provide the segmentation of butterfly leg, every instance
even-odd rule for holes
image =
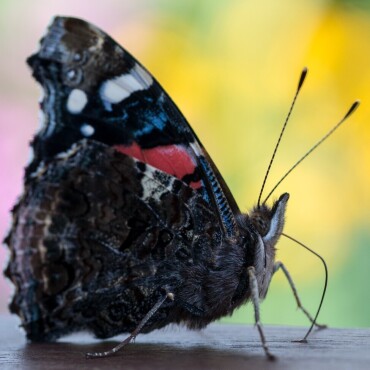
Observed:
[[[327,328],[327,325],[322,325],[315,322],[315,324],[313,318],[310,314],[303,306],[299,297],[298,292],[296,288],[292,278],[289,272],[285,266],[282,262],[279,261],[275,263],[273,273],[274,274],[280,269],[282,270],[284,274],[287,279],[290,286],[292,290],[298,307],[305,315],[309,320],[312,323],[319,329],[322,329]]]
[[[108,351],[102,352],[92,352],[86,353],[86,358],[97,358],[110,356],[119,351],[123,347],[133,341],[148,321],[157,311],[167,299],[174,300],[174,294],[169,292],[165,296],[160,298],[158,301],[150,310],[141,321],[134,331],[124,340],[115,347]]]
[[[253,266],[248,268],[249,284],[253,306],[254,306],[255,322],[260,335],[261,343],[265,352],[265,353],[269,360],[275,360],[275,356],[270,352],[268,346],[267,346],[265,337],[260,320],[259,302],[260,302],[259,296],[259,292],[258,283],[255,274],[255,270]]]

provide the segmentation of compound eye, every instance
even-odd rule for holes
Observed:
[[[267,219],[260,216],[255,216],[252,221],[254,226],[262,237],[266,235],[267,235],[268,231],[269,231],[270,223]]]

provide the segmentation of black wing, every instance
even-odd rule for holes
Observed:
[[[48,32],[42,40],[39,52],[28,59],[33,70],[35,78],[42,84],[45,94],[41,106],[43,114],[42,128],[33,140],[34,159],[25,172],[27,181],[40,165],[51,160],[55,155],[66,151],[75,143],[84,138],[92,139],[117,148],[123,152],[179,178],[199,192],[214,211],[226,236],[235,236],[238,232],[234,216],[239,213],[237,205],[222,177],[193,131],[181,113],[163,89],[147,70],[125,50],[98,28],[80,19],[56,17],[50,26]],[[172,156],[170,162],[165,164],[169,152]]]

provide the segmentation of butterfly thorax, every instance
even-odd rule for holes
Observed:
[[[253,209],[250,214],[241,214],[236,218],[239,232],[238,236],[234,238],[226,238],[215,253],[214,263],[207,266],[193,266],[184,269],[183,283],[177,297],[182,309],[180,315],[183,319],[178,321],[185,322],[189,328],[197,328],[204,327],[216,317],[231,315],[236,308],[244,304],[250,299],[251,295],[248,273],[248,269],[253,267],[258,281],[260,298],[265,298],[273,271],[275,260],[275,246],[283,230],[286,206],[289,195],[284,193],[271,207],[262,205]]]

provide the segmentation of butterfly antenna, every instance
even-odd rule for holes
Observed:
[[[342,119],[325,135],[304,155],[293,165],[277,183],[272,189],[265,199],[263,203],[265,203],[276,189],[289,174],[306,158],[320,145],[340,127],[347,119],[356,110],[360,103],[359,99],[352,104],[352,105],[348,111]]]
[[[291,240],[295,242],[319,258],[323,264],[325,272],[325,279],[324,286],[320,302],[318,309],[309,329],[303,339],[302,339],[298,342],[307,342],[307,339],[313,328],[316,324],[317,318],[321,309],[323,303],[327,288],[328,280],[328,269],[325,260],[316,252],[305,245],[294,238],[284,233],[280,234]]]
[[[301,74],[296,92],[291,105],[283,126],[276,144],[270,161],[266,172],[265,175],[259,195],[257,205],[258,208],[260,206],[260,202],[264,189],[268,176],[278,148],[288,122],[294,106],[299,93],[305,79],[308,72],[308,70],[306,67],[302,70]]]

